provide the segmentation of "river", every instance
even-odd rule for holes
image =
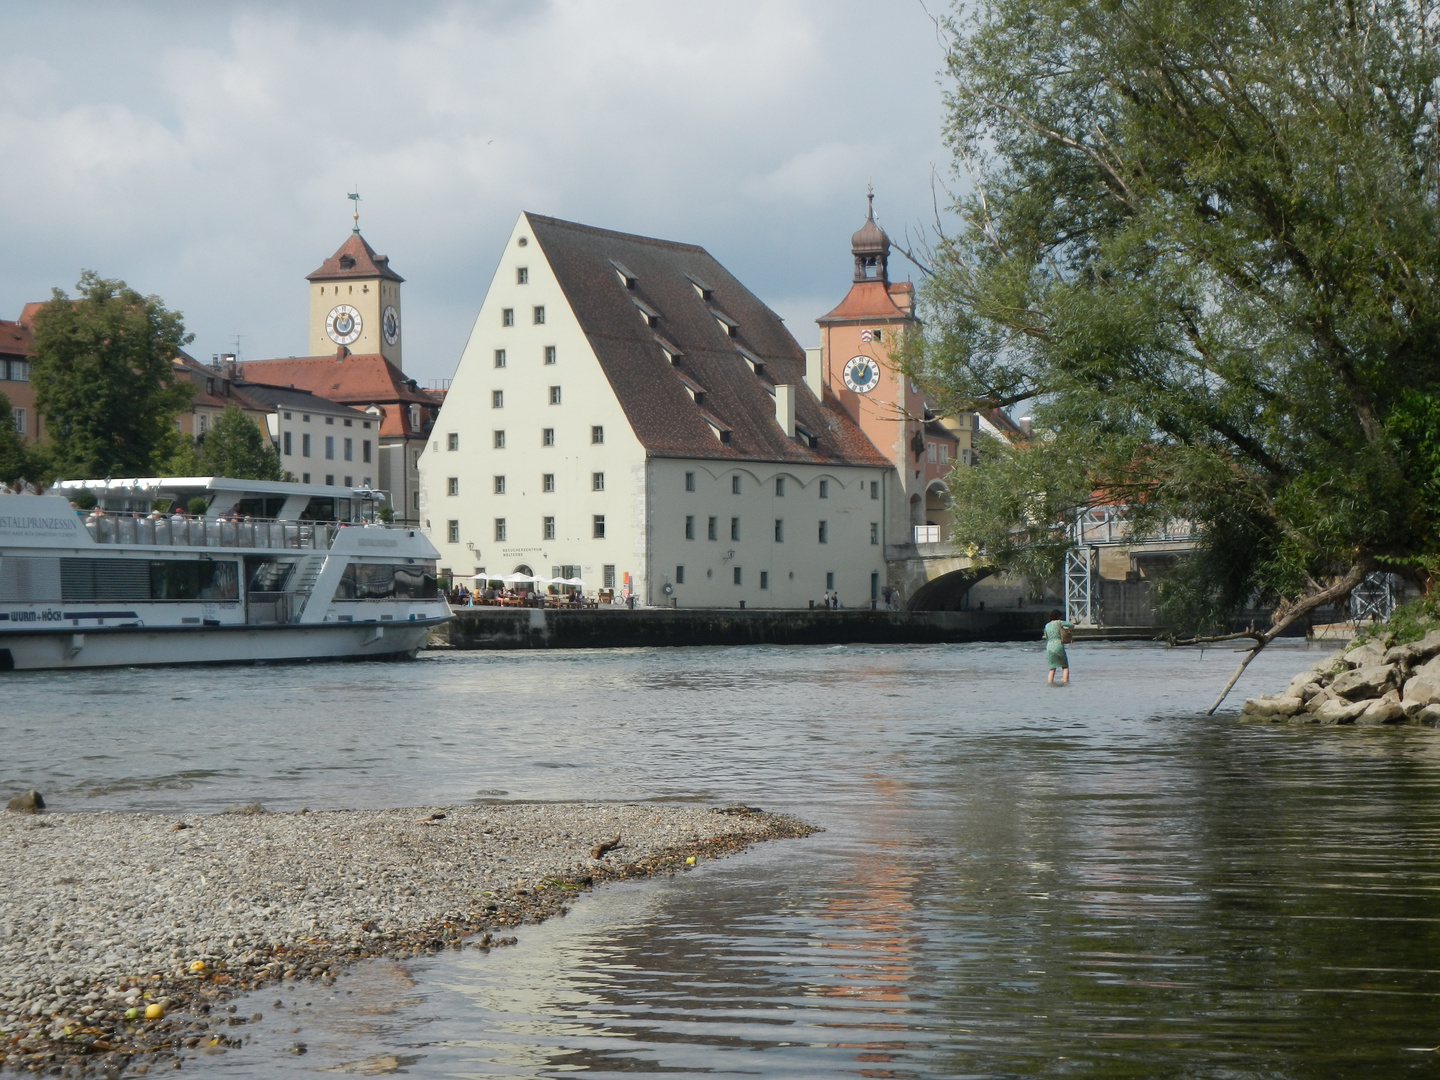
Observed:
[[[0,785],[40,788],[55,809],[155,809],[192,814],[258,799],[272,810],[454,804],[474,800],[694,800],[791,812],[826,830],[806,840],[777,841],[664,881],[610,886],[580,900],[568,917],[521,930],[516,948],[362,964],[330,989],[308,983],[249,996],[239,1010],[263,1013],[244,1049],[190,1063],[208,1076],[312,1076],[317,1069],[434,1077],[701,1073],[729,1077],[1336,1077],[1440,1074],[1440,731],[1292,727],[1201,715],[1237,659],[1229,650],[1076,644],[1074,685],[1047,689],[1038,646],[693,649],[427,655],[414,663],[188,670],[167,669],[5,676]],[[1254,663],[1236,695],[1275,690],[1318,654],[1279,644]]]

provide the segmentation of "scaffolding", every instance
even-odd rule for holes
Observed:
[[[1367,621],[1377,622],[1387,620],[1393,612],[1403,584],[1397,576],[1389,573],[1375,572],[1366,576],[1352,592],[1349,601],[1351,621],[1357,625]]]
[[[1078,626],[1094,627],[1100,624],[1095,584],[1098,573],[1098,548],[1091,546],[1072,549],[1066,553],[1064,574],[1065,594],[1065,619]]]

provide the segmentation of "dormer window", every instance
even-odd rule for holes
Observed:
[[[356,260],[351,256],[347,254],[340,257],[339,264],[341,270],[350,270],[354,268],[356,264]]]
[[[737,346],[738,351],[756,376],[763,376],[765,371],[765,366],[763,361],[744,347]]]
[[[627,290],[632,291],[636,288],[637,280],[636,275],[621,263],[615,260],[610,260],[610,263],[615,270],[623,287]]]
[[[714,435],[721,444],[726,445],[730,444],[731,440],[731,430],[723,425],[719,420],[708,414],[702,414],[705,421]]]
[[[674,366],[678,366],[683,358],[683,355],[679,347],[674,345],[665,339],[657,336],[657,341],[665,355],[667,360]]]
[[[713,299],[713,290],[709,285],[699,278],[693,275],[687,273],[686,276],[702,300],[709,302]]]
[[[796,426],[796,436],[802,444],[811,449],[816,449],[818,445],[818,437],[806,428],[797,423]]]
[[[711,312],[721,327],[729,337],[733,338],[738,335],[739,326],[736,322],[720,312],[712,308]]]
[[[653,328],[657,326],[661,316],[658,311],[638,298],[632,296],[632,301],[644,319],[647,326]]]

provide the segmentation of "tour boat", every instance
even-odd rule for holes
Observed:
[[[45,495],[0,495],[0,671],[170,664],[411,657],[426,643],[428,631],[452,617],[436,580],[437,551],[419,530],[378,521],[384,493],[361,488],[206,477],[61,481]],[[77,509],[73,502],[84,491],[95,497],[95,510]],[[199,497],[207,504],[202,514],[179,513]]]

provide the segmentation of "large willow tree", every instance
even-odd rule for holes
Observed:
[[[1056,553],[1060,511],[1089,497],[1127,502],[1145,517],[1187,517],[1202,528],[1202,546],[1163,597],[1187,629],[1215,626],[1258,594],[1276,608],[1256,648],[1317,607],[1343,599],[1372,568],[1392,568],[1426,581],[1440,563],[1440,154],[1437,14],[1429,2],[1289,0],[976,0],[950,21],[948,138],[970,184],[957,206],[963,226],[937,244],[925,298],[930,326],[915,364],[953,406],[1033,404],[1039,435],[1026,450],[995,447],[978,470],[957,470],[958,537],[1018,563],[1029,552]]]

